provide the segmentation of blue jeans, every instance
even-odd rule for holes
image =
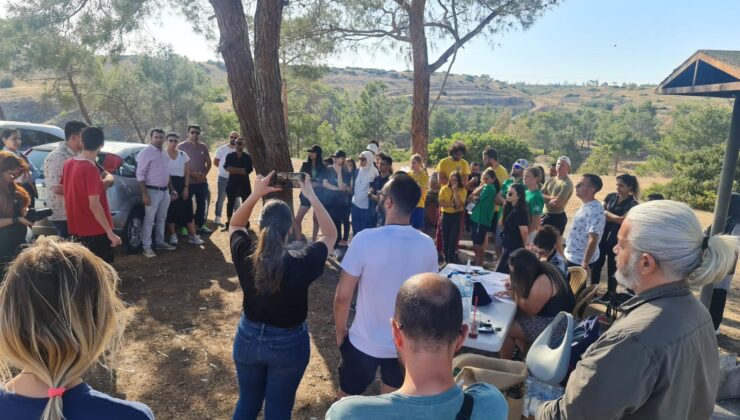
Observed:
[[[228,177],[224,177],[218,176],[218,180],[217,184],[218,188],[216,204],[215,211],[215,216],[220,218],[222,214],[223,205],[225,200],[227,196],[226,191],[226,185],[228,181]]]
[[[351,210],[351,219],[352,225],[353,235],[356,235],[364,229],[373,228],[372,213],[370,209],[362,209],[352,203]]]
[[[264,418],[269,419],[290,419],[296,392],[307,366],[310,355],[310,344],[307,326],[305,322],[295,328],[285,329],[251,321],[242,314],[234,341],[233,352],[239,388],[239,397],[232,420],[252,419],[256,418],[264,402]]]

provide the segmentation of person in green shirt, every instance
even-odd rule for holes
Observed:
[[[484,259],[484,243],[486,236],[489,231],[493,217],[495,200],[500,186],[492,169],[486,169],[482,175],[482,184],[472,192],[473,199],[476,203],[472,211],[470,218],[471,222],[471,237],[475,254],[474,263],[477,266],[481,266]]]
[[[531,243],[535,235],[541,224],[541,216],[543,212],[544,204],[544,198],[539,187],[539,179],[541,175],[539,168],[534,166],[525,170],[523,180],[524,184],[526,188],[525,193],[525,199],[530,212],[529,243]]]

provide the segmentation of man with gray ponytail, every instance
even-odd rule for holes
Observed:
[[[706,419],[712,415],[719,381],[718,349],[711,318],[707,310],[694,296],[688,287],[705,285],[721,280],[734,264],[738,243],[735,237],[723,235],[706,238],[692,209],[681,203],[661,199],[638,205],[628,213],[618,233],[618,242],[614,249],[617,260],[617,281],[624,286],[633,289],[637,295],[620,306],[622,317],[586,351],[570,378],[563,397],[543,404],[537,414],[537,419],[576,419],[593,418]]]

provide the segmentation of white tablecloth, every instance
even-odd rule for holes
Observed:
[[[499,299],[492,296],[493,302],[488,305],[477,307],[476,321],[489,322],[494,328],[499,327],[502,331],[491,334],[478,334],[477,338],[467,338],[463,346],[493,352],[499,351],[516,312],[516,305],[509,299]],[[490,271],[478,266],[471,266],[471,279],[482,284],[490,296],[504,289],[504,283],[508,280],[509,275]],[[448,264],[438,273],[446,277],[451,274],[465,273],[466,265]]]

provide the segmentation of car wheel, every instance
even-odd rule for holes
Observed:
[[[123,233],[123,241],[126,253],[131,254],[142,252],[142,236],[144,212],[142,208],[136,208],[130,214],[124,226]]]

